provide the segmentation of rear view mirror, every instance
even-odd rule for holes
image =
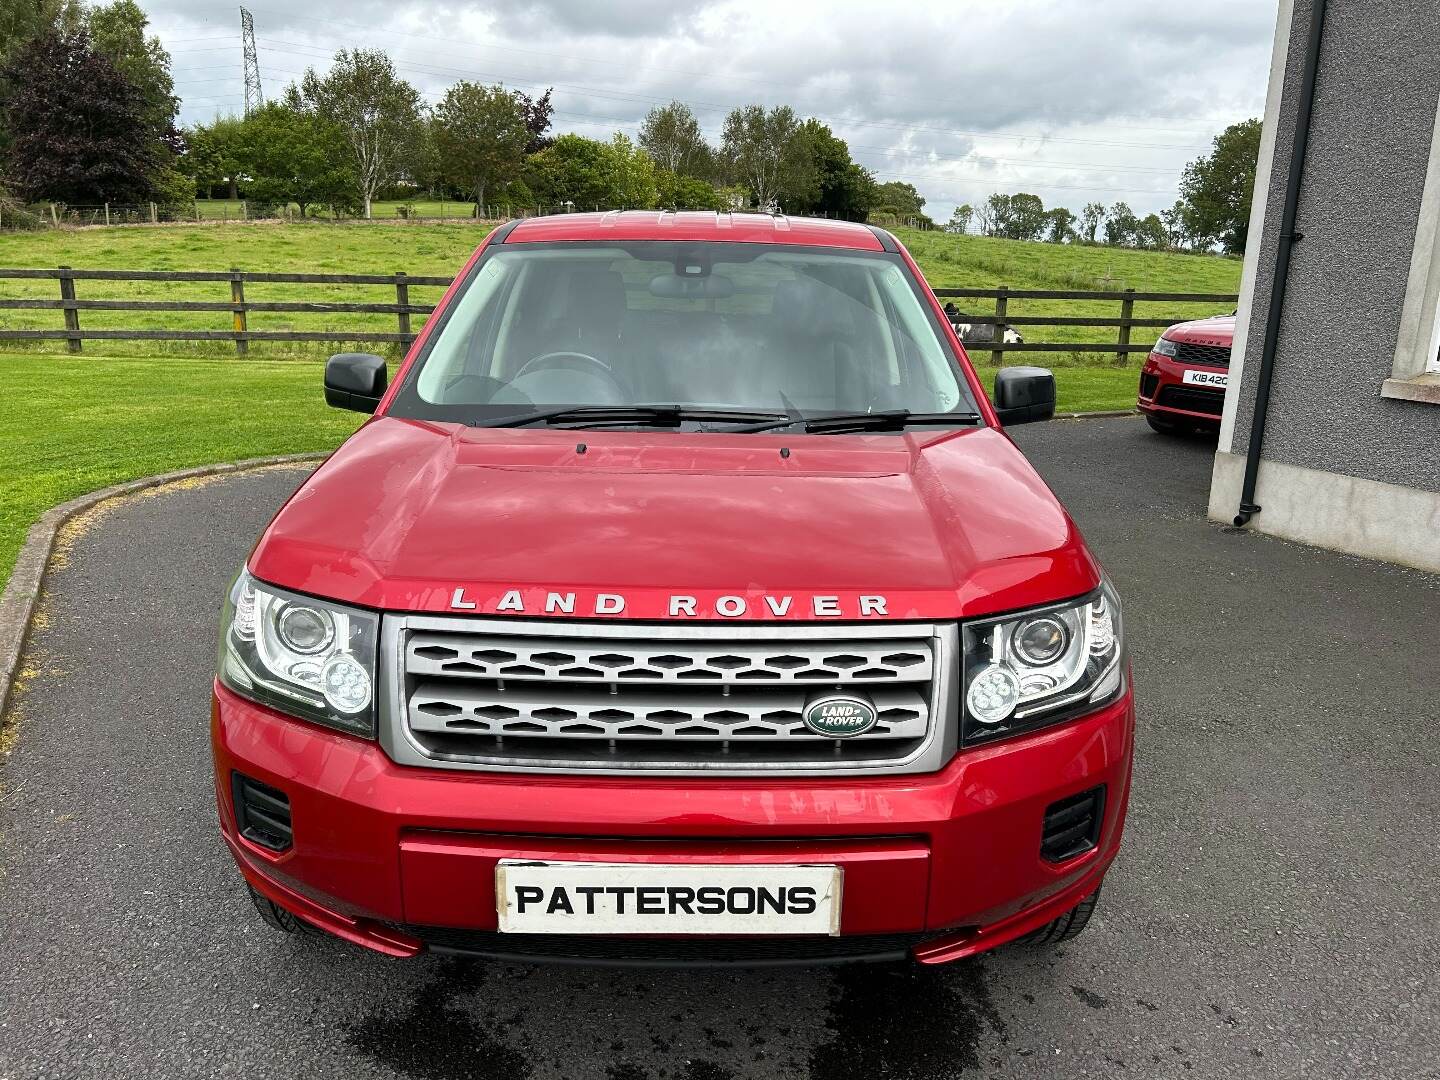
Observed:
[[[668,299],[695,299],[708,300],[729,298],[735,293],[734,281],[727,277],[708,274],[701,276],[683,276],[679,274],[663,274],[652,278],[648,288],[653,297]]]
[[[1054,375],[1049,369],[1026,366],[1013,366],[1000,369],[996,374],[994,388],[994,404],[1002,424],[1009,425],[1052,419],[1055,411],[1056,397]]]
[[[333,354],[327,361],[324,374],[324,386],[326,402],[333,407],[368,413],[374,412],[387,387],[387,372],[385,360],[377,355],[358,353]]]

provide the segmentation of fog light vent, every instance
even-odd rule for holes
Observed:
[[[1043,859],[1052,862],[1061,862],[1089,851],[1098,844],[1105,803],[1105,788],[1103,785],[1051,804],[1045,812],[1040,849]]]
[[[276,852],[288,850],[293,844],[290,803],[286,794],[236,772],[232,776],[233,798],[237,829],[242,837],[259,846]]]

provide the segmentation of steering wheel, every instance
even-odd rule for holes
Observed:
[[[561,350],[538,355],[525,362],[512,378],[512,382],[536,371],[563,369],[584,371],[588,370],[593,374],[599,374],[607,381],[619,387],[619,382],[610,366],[593,356],[576,351]]]

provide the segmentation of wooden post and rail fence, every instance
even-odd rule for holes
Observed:
[[[447,287],[451,277],[404,274],[320,274],[229,271],[165,271],[89,270],[60,267],[40,269],[0,269],[0,281],[47,279],[58,283],[58,298],[8,298],[0,285],[0,342],[64,340],[70,353],[80,353],[86,340],[232,341],[238,355],[247,355],[250,342],[375,342],[408,345],[415,339],[412,316],[429,316],[435,305],[411,302],[411,287]],[[1236,294],[1122,291],[1019,290],[1002,287],[989,289],[935,289],[942,303],[957,300],[987,300],[993,304],[993,315],[964,314],[963,320],[974,325],[1116,328],[1113,342],[986,342],[972,346],[974,354],[991,353],[992,366],[999,366],[1007,352],[1110,353],[1123,365],[1129,354],[1148,352],[1149,342],[1131,343],[1132,328],[1164,328],[1194,315],[1135,317],[1135,303],[1235,305]],[[159,282],[216,283],[216,291],[228,283],[230,299],[207,301],[80,298],[76,282]],[[80,314],[87,311],[182,312],[230,313],[231,329],[83,329]],[[396,329],[251,330],[248,316],[255,313],[388,314],[396,317]],[[247,297],[246,284],[388,287],[394,289],[395,302],[261,301]],[[1011,315],[1014,301],[1111,302],[1118,304],[1117,316]],[[57,310],[63,317],[63,327],[16,329],[6,325],[5,310]]]

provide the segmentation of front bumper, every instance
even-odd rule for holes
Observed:
[[[295,720],[249,702],[216,684],[212,709],[212,737],[221,830],[247,881],[267,897],[329,932],[390,955],[414,955],[428,946],[487,954],[484,942],[496,942],[495,865],[499,859],[758,863],[833,862],[845,867],[839,940],[882,941],[929,964],[956,959],[1028,934],[1093,892],[1118,849],[1128,797],[1134,720],[1131,694],[1079,720],[960,754],[938,773],[856,779],[678,779],[480,774],[398,766],[376,744]],[[1107,791],[1098,845],[1062,863],[1046,862],[1039,850],[1043,813],[1053,802],[1103,784]],[[238,835],[232,794],[235,771],[280,791],[289,797],[294,845],[278,855]]]
[[[1160,420],[1205,427],[1218,426],[1222,418],[1225,390],[1217,388],[1199,387],[1184,383],[1185,371],[1195,371],[1223,375],[1228,374],[1228,368],[1204,365],[1184,364],[1162,354],[1150,353],[1142,365],[1137,406],[1142,413]]]

